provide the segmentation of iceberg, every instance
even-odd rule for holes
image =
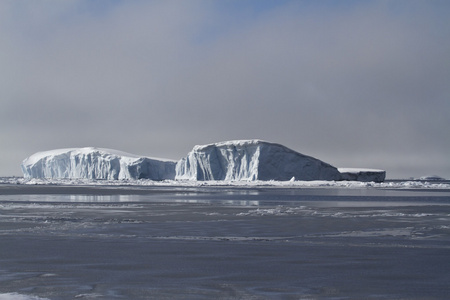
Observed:
[[[23,161],[21,167],[25,178],[66,178],[103,179],[107,180],[128,179],[144,179],[159,180],[174,179],[175,175],[175,171],[176,161],[139,156],[115,150],[89,147],[84,148],[78,148],[60,149],[35,153]]]
[[[375,182],[382,182],[385,180],[386,172],[387,171],[375,169],[352,168],[338,168],[338,169],[342,176],[342,180],[350,181]]]
[[[282,145],[259,140],[237,140],[204,145],[195,146],[192,151],[188,153],[187,157],[183,158],[177,163],[175,180],[268,180],[287,181],[292,179],[309,181],[314,180],[341,180],[342,176],[338,169],[331,165],[317,159],[294,151]]]
[[[167,180],[190,181],[295,181],[311,181],[315,180],[336,181],[345,181],[383,182],[386,174],[384,170],[338,168],[313,157],[299,153],[282,145],[260,140],[236,140],[196,146],[185,157],[178,161],[140,156],[110,149],[96,148],[91,147],[60,149],[35,153],[23,161],[21,167],[25,178],[68,179],[136,180],[141,179],[149,179],[155,181]]]
[[[418,180],[427,181],[445,181],[446,179],[440,176],[436,175],[426,175],[428,176],[423,176],[418,179]]]

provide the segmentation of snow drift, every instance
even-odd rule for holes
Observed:
[[[175,179],[192,180],[276,180],[285,181],[294,178],[297,180],[341,180],[341,175],[338,169],[326,163],[312,157],[301,154],[281,145],[258,140],[245,140],[241,141],[231,141],[199,146],[195,146],[191,152],[177,163]]]
[[[21,167],[25,178],[74,178],[97,179],[148,179],[157,180],[174,179],[176,162],[175,161],[143,157],[114,150],[88,147],[84,148],[61,149],[35,153],[24,160]]]

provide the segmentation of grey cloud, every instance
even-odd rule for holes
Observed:
[[[234,24],[209,2],[134,1],[121,3],[97,15],[82,9],[75,1],[48,12],[42,6],[38,17],[14,29],[15,18],[1,20],[0,36],[7,37],[9,44],[1,47],[0,62],[5,66],[0,73],[2,83],[0,134],[5,143],[2,147],[2,175],[18,174],[19,161],[34,152],[47,149],[89,145],[113,148],[139,154],[179,159],[194,145],[230,139],[260,138],[279,143],[339,166],[385,168],[391,176],[418,176],[434,171],[450,178],[450,165],[446,155],[450,140],[446,130],[449,126],[450,41],[441,38],[449,33],[450,26],[436,7],[419,2],[414,4],[417,9],[405,9],[407,4],[399,5],[400,13],[391,11],[389,2],[376,2],[347,9],[318,8],[309,10],[296,1]],[[39,35],[42,39],[33,38],[30,32]]]

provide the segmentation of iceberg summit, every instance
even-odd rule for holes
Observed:
[[[385,178],[385,171],[369,169],[338,169],[333,166],[315,158],[297,152],[279,144],[258,140],[237,140],[197,146],[182,159],[177,161],[139,156],[114,150],[88,147],[80,148],[61,149],[35,153],[24,160],[21,167],[25,178],[50,178],[124,180],[131,179],[170,180],[182,180],[199,181],[214,180],[235,181],[274,180],[278,181],[299,180],[305,181],[320,180],[337,181],[342,180],[383,182]]]

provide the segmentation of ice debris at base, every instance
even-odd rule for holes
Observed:
[[[114,150],[89,147],[85,148],[61,149],[36,153],[24,160],[21,167],[25,178],[75,178],[98,179],[139,179],[143,178],[157,180],[173,179],[175,175],[175,161],[168,160],[164,160],[138,156]]]
[[[34,185],[53,186],[57,185],[64,186],[105,186],[114,187],[116,186],[121,188],[128,187],[132,188],[137,187],[168,187],[182,191],[191,188],[197,188],[220,187],[231,188],[235,187],[240,188],[295,188],[334,188],[357,189],[365,188],[396,189],[424,189],[429,190],[433,189],[446,190],[450,190],[450,181],[440,182],[413,180],[399,180],[382,182],[378,183],[374,182],[348,181],[326,181],[322,180],[312,181],[276,181],[272,180],[266,181],[226,181],[222,180],[218,181],[198,181],[170,180],[156,181],[148,179],[130,180],[114,180],[76,179],[27,178],[19,177],[0,177],[0,184],[15,185]]]
[[[22,168],[25,178],[51,178],[121,180],[149,179],[158,181],[165,180],[211,181],[252,181],[259,180],[266,181],[270,180],[283,181],[305,181],[320,180],[333,181],[346,180],[383,182],[385,175],[385,171],[379,170],[353,169],[338,169],[318,159],[299,153],[279,144],[258,140],[241,140],[224,142],[200,146],[195,146],[192,151],[178,162],[170,160],[138,156],[114,150],[94,148],[75,148],[54,150],[36,153],[23,161]]]

